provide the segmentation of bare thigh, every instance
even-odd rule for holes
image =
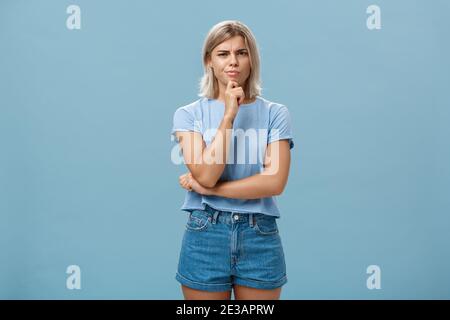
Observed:
[[[281,292],[281,287],[274,289],[269,290],[252,288],[238,285],[234,285],[234,295],[236,300],[279,300]]]
[[[182,289],[185,300],[230,300],[231,296],[231,291],[217,292],[211,292],[200,290],[193,289],[186,286],[182,285]]]

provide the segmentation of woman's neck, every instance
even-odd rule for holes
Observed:
[[[243,102],[241,103],[244,104],[249,104],[255,102],[256,98],[257,97],[253,97],[253,99],[251,99],[245,98]],[[215,98],[217,100],[223,102],[221,103],[225,103],[225,99],[224,96],[220,96],[219,94],[219,97]]]

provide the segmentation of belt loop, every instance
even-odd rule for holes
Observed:
[[[216,224],[218,215],[219,215],[219,211],[217,210],[216,210],[213,215],[212,223],[215,224]]]
[[[253,213],[250,213],[249,216],[249,223],[251,228],[253,228],[254,224],[253,215]]]

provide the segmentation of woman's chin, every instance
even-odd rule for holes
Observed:
[[[238,86],[242,86],[241,83],[242,82],[238,79],[234,77],[227,77],[224,84],[225,84],[225,86],[227,85],[229,81],[233,81],[238,83]]]

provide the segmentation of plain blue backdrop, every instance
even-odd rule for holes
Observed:
[[[237,19],[249,25],[258,40],[262,61],[263,97],[287,105],[292,117],[295,146],[292,150],[291,172],[285,192],[277,199],[281,212],[279,225],[286,256],[288,280],[281,295],[285,299],[377,299],[450,298],[450,169],[450,99],[448,93],[450,72],[449,1],[251,1],[56,1],[0,1],[0,299],[182,299],[179,283],[174,279],[186,216],[180,209],[185,191],[178,186],[178,177],[186,168],[171,163],[171,128],[174,109],[197,99],[198,81],[202,74],[201,49],[206,32],[220,20]],[[66,267],[77,264],[81,269],[81,290],[66,289]],[[66,8],[73,3],[81,7],[81,30],[68,30]],[[373,3],[381,8],[381,30],[368,30],[366,8]],[[369,290],[366,286],[368,265],[381,267],[381,289]]]

